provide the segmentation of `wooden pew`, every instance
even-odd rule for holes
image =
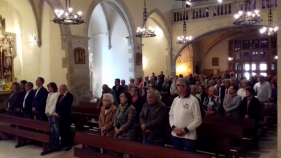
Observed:
[[[97,136],[78,132],[75,137],[75,141],[77,144],[81,144],[85,146],[89,146],[97,148],[101,148],[109,151],[114,152],[125,154],[128,154],[135,157],[148,158],[156,158],[160,157],[165,158],[173,158],[171,157],[180,158],[206,158],[209,156],[204,155],[175,150],[173,149],[142,144],[143,143],[138,143],[124,140],[120,140],[112,138]],[[97,157],[106,158],[110,158],[115,157],[109,155],[87,151],[86,149],[76,147],[75,149],[74,147],[74,155],[75,157],[84,158]]]
[[[91,120],[93,119],[98,120],[100,112],[100,108],[84,106],[73,106],[72,109],[72,121],[75,125],[77,130],[78,129],[81,130],[85,130],[84,125],[86,125],[90,127],[90,128],[95,127],[99,128],[98,127],[98,123]]]
[[[16,117],[2,114],[0,116],[0,122],[5,124],[0,125],[0,131],[4,133],[16,136],[17,140],[17,145],[15,146],[16,148],[30,144],[25,141],[26,139],[41,142],[43,143],[43,152],[41,152],[41,155],[45,155],[56,150],[49,150],[48,148],[50,138],[51,124],[48,122],[39,121],[30,119]]]

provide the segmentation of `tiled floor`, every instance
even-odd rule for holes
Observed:
[[[38,146],[30,145],[19,148],[14,148],[14,147],[16,143],[14,140],[10,140],[6,141],[1,140],[0,143],[0,158],[74,158],[73,154],[73,150],[67,152],[63,151],[52,153],[44,156],[40,156],[41,151],[42,153],[42,148]],[[261,158],[277,158],[277,128],[273,128],[268,131],[267,136],[267,137],[261,139],[260,144],[260,149],[256,151],[253,152],[255,153],[259,153],[261,154]]]

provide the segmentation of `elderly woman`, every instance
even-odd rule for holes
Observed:
[[[21,97],[20,90],[20,84],[16,82],[12,83],[12,92],[9,97],[7,102],[6,111],[8,114],[12,115],[16,115],[16,110],[20,103],[20,95]]]
[[[124,139],[133,141],[135,138],[135,128],[136,114],[136,110],[132,104],[132,98],[130,93],[128,92],[122,92],[120,95],[120,105],[119,105],[115,119],[114,125],[115,129],[115,134],[118,139]]]
[[[114,135],[114,121],[116,116],[117,108],[113,105],[114,101],[112,94],[108,93],[104,93],[102,103],[103,105],[100,112],[99,121],[99,126],[101,130],[101,136],[113,137]]]
[[[216,93],[216,88],[212,86],[210,88],[209,86],[208,97],[205,98],[203,102],[203,107],[205,111],[205,114],[208,115],[212,115],[217,114],[219,113],[219,109],[221,104],[221,102],[220,98],[215,95]]]
[[[201,103],[202,101],[201,100],[201,96],[200,95],[196,93],[196,86],[194,85],[190,85],[190,88],[191,92],[190,90],[191,95],[192,95],[197,98],[198,98]]]

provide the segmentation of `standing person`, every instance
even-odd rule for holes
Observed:
[[[149,83],[149,78],[150,77],[146,76],[144,82],[143,83],[143,87],[147,87]]]
[[[255,84],[254,89],[260,102],[264,103],[265,102],[270,102],[271,100],[271,95],[272,89],[271,91],[271,86],[267,81],[266,83],[265,78],[264,76],[260,76],[259,78],[259,82]]]
[[[114,105],[117,106],[118,106],[118,103],[116,98],[115,91],[113,89],[109,88],[107,84],[104,84],[102,87],[102,91],[103,89],[102,94],[100,101],[98,105],[100,106],[98,107],[102,107],[103,94],[108,93],[112,94],[114,98]]]
[[[139,116],[143,108],[143,106],[145,102],[145,100],[141,97],[139,95],[139,91],[140,89],[136,86],[135,86],[131,89],[130,93],[132,98],[132,104],[136,110],[136,114],[135,121],[136,125],[138,125],[137,127],[140,129],[140,118]],[[142,130],[136,130],[135,136],[135,140],[138,142],[142,142],[143,141],[142,138],[142,133],[138,131],[140,131]]]
[[[105,93],[102,101],[103,103],[103,105],[101,109],[98,123],[101,130],[101,136],[112,137],[114,136],[114,122],[117,110],[116,106],[112,103],[114,103],[114,99],[111,93]]]
[[[160,71],[160,76],[159,74],[160,78],[159,79],[163,81],[164,81],[165,78],[165,74],[164,76],[163,71]]]
[[[124,91],[128,91],[128,84],[127,86],[124,79],[122,80],[121,81],[121,86],[123,87]]]
[[[146,144],[161,146],[164,146],[163,137],[164,139],[163,131],[164,127],[163,124],[166,114],[165,106],[162,102],[158,101],[158,97],[154,90],[152,90],[148,92],[147,97],[147,102],[145,103],[143,108],[139,116],[140,120],[141,128],[143,132],[143,143]]]
[[[16,110],[18,107],[20,103],[20,84],[16,82],[12,83],[12,92],[9,97],[8,99],[6,108],[6,112],[10,115],[16,116],[17,114],[17,110]]]
[[[176,81],[177,83],[178,76],[175,76],[170,88],[170,93],[173,98],[177,96],[176,85]]]
[[[136,114],[136,110],[132,104],[132,100],[131,95],[129,92],[122,92],[120,95],[120,104],[118,108],[115,120],[115,134],[118,139],[122,139],[134,141],[135,139],[135,126]]]
[[[59,92],[60,94],[56,104],[56,117],[58,118],[59,122],[59,129],[61,137],[61,145],[64,149],[65,146],[65,151],[68,151],[72,149],[73,142],[72,139],[73,139],[71,131],[71,126],[70,128],[71,122],[71,108],[73,101],[73,96],[68,90],[67,86],[63,84],[59,88]]]
[[[260,103],[258,99],[254,96],[254,92],[255,92],[253,88],[249,87],[247,88],[246,89],[246,95],[241,103],[240,108],[240,116],[241,118],[250,119],[254,119],[257,126],[258,120],[259,122],[260,107]]]
[[[246,89],[248,86],[248,81],[245,79],[244,78],[241,82],[241,88],[238,90],[237,95],[239,95],[242,99],[243,101],[244,97],[246,97]]]
[[[48,120],[46,114],[45,115],[46,102],[48,94],[48,92],[46,88],[44,86],[43,88],[44,80],[42,77],[38,77],[36,81],[36,84],[37,88],[34,93],[33,98],[33,106],[32,110],[36,118],[36,120],[46,121]]]
[[[30,119],[34,119],[34,115],[32,111],[32,105],[34,93],[33,87],[33,83],[29,82],[28,81],[25,85],[25,90],[26,92],[21,101],[17,110],[18,111],[23,113],[24,117]]]
[[[47,85],[49,91],[46,103],[46,107],[45,112],[49,122],[51,123],[51,139],[50,144],[55,147],[58,147],[59,145],[59,137],[60,133],[59,132],[59,126],[58,119],[56,116],[56,104],[59,96],[58,89],[56,83],[52,82]]]
[[[120,93],[124,91],[123,85],[122,87],[120,84],[120,79],[119,78],[115,79],[115,87],[114,85],[112,89],[114,90],[116,96],[120,96]],[[118,105],[120,104],[120,99],[121,98],[117,97],[116,98]]]
[[[162,91],[162,87],[164,83],[164,82],[165,81],[160,79],[160,74],[157,79],[158,91],[161,92]]]
[[[162,87],[162,91],[160,93],[162,97],[162,99],[161,97],[162,102],[166,104],[166,106],[170,106],[172,104],[169,104],[170,97],[171,93],[170,94],[171,83],[168,77],[165,77],[163,86]]]
[[[197,91],[200,96],[200,99],[202,103],[203,103],[203,102],[205,99],[206,97],[207,99],[208,95],[204,89],[204,87],[200,85],[199,84]]]
[[[199,127],[202,122],[202,121],[199,102],[195,97],[190,94],[190,89],[189,84],[187,80],[183,78],[179,78],[177,82],[177,91],[180,97],[176,97],[174,100],[169,113],[169,122],[172,129],[172,138],[173,148],[179,150],[184,150],[190,152],[195,152],[195,140],[197,139],[196,132],[196,128]]]
[[[22,80],[20,83],[20,92],[25,92],[25,84],[28,82],[26,80]]]
[[[205,111],[205,114],[208,115],[215,115],[219,114],[219,111],[221,103],[220,98],[215,95],[216,93],[216,88],[212,86],[210,88],[209,86],[208,97],[205,98],[203,102],[203,107]]]
[[[226,95],[223,102],[223,106],[225,111],[225,116],[230,117],[234,117],[238,118],[239,116],[239,108],[241,101],[241,97],[237,95],[238,86],[236,85],[234,86],[230,86],[229,90],[229,94]]]

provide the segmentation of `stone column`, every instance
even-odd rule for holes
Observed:
[[[281,108],[279,107],[281,105],[281,93],[278,93],[278,97],[277,106],[278,104],[277,108],[278,112],[277,111],[278,121],[278,126],[277,133],[278,131],[277,140],[277,152],[278,158],[281,158]],[[278,90],[280,90],[281,88],[281,84],[280,86],[281,80],[281,46],[281,29],[279,28],[277,36],[277,50],[278,60],[277,62],[278,66],[277,70],[278,86]],[[278,3],[277,10],[277,25],[280,26],[281,26],[281,0],[278,0],[277,5]]]
[[[74,105],[78,105],[79,101],[89,101],[91,96],[90,89],[90,78],[89,63],[89,59],[88,42],[89,38],[86,36],[63,36],[62,39],[62,47],[66,52],[66,56],[63,60],[63,68],[67,68],[68,71],[66,75],[67,81],[66,85],[67,84],[69,91],[73,94],[74,98],[73,106]],[[76,48],[79,47],[85,49],[85,64],[76,64],[75,62],[74,53],[74,49]]]
[[[172,63],[173,57],[173,53],[172,55],[173,49],[171,48],[167,48],[168,55],[167,56],[166,60],[167,66],[167,70],[166,74],[168,74],[165,76],[175,76],[175,74],[173,74],[172,70],[173,64]]]

